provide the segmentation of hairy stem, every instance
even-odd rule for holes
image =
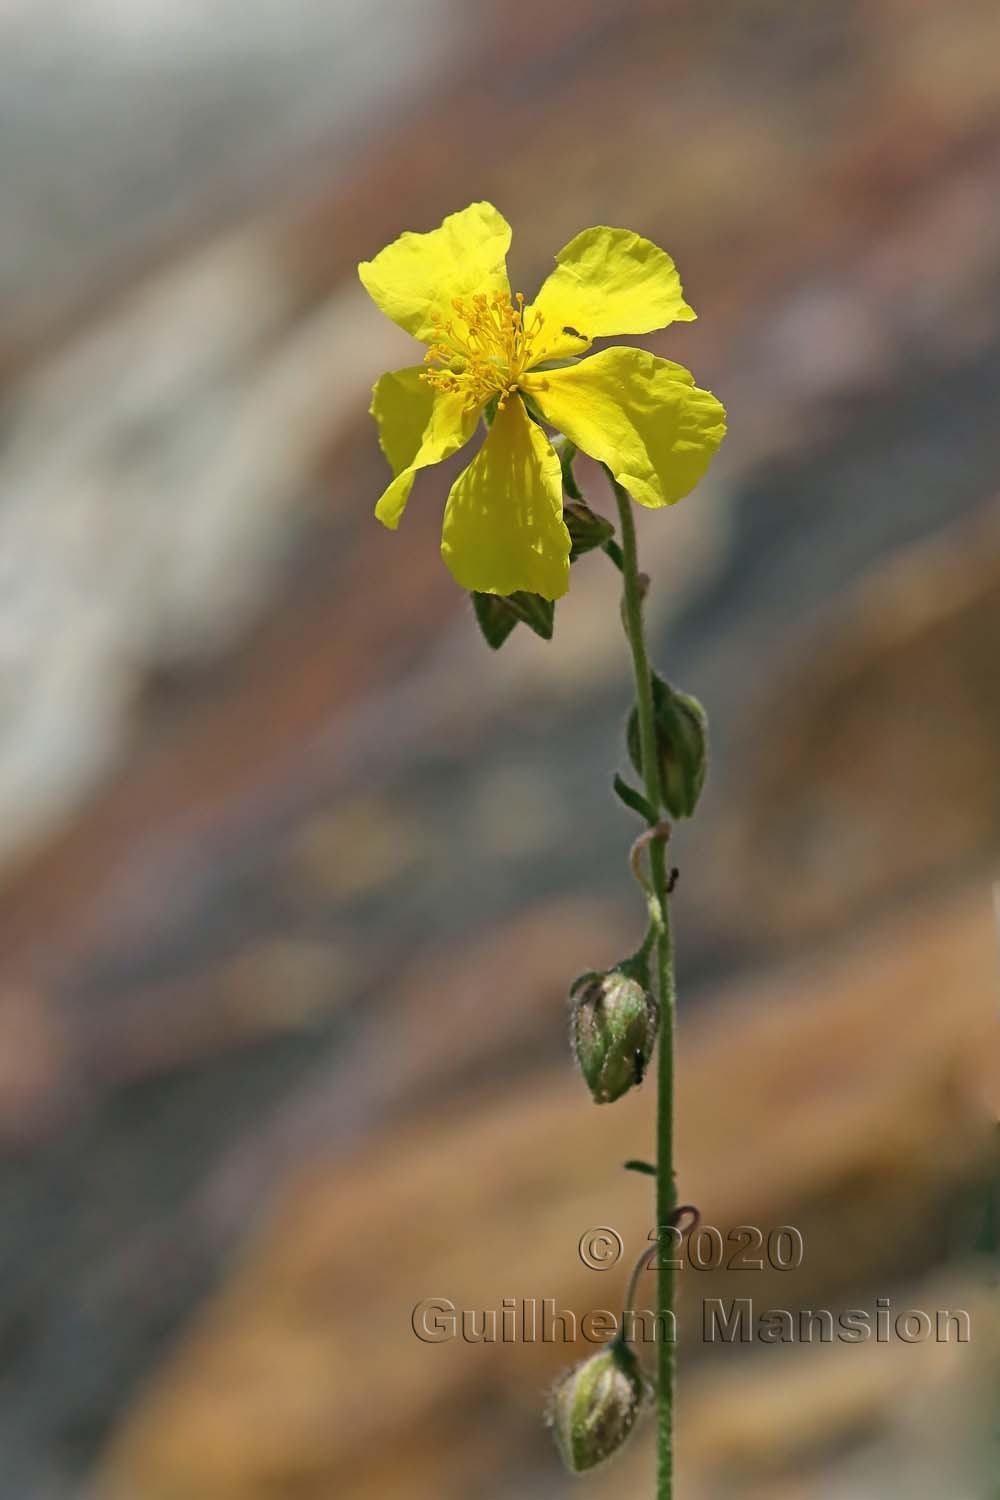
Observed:
[[[653,839],[649,851],[652,887],[659,918],[657,925],[657,984],[661,1015],[658,1061],[656,1185],[656,1221],[659,1235],[672,1222],[677,1203],[673,1155],[676,990],[665,847],[663,839]],[[625,628],[633,660],[641,757],[646,799],[659,817],[662,805],[651,676],[645,638],[634,519],[630,497],[608,472],[620,516]],[[657,1320],[660,1336],[657,1346],[657,1405],[658,1461],[657,1500],[671,1500],[673,1492],[674,1327],[674,1272],[666,1244],[657,1257]]]

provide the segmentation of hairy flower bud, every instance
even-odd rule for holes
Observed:
[[[595,1102],[613,1102],[641,1081],[655,1044],[659,1020],[659,1008],[652,995],[639,980],[618,968],[603,974],[585,974],[571,989],[571,1042],[574,1055]]]
[[[557,1448],[568,1469],[574,1473],[585,1472],[614,1455],[626,1440],[634,1425],[644,1398],[644,1386],[635,1356],[627,1346],[616,1342],[575,1367],[560,1379],[553,1390],[548,1416]]]
[[[692,816],[706,779],[708,760],[708,722],[704,708],[696,698],[671,687],[658,676],[653,677],[654,712],[663,804],[671,816],[678,819]],[[627,728],[627,742],[630,758],[637,771],[642,774],[641,744],[637,712],[633,709]]]

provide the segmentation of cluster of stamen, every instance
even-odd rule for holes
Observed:
[[[496,291],[489,296],[477,293],[470,299],[452,298],[454,318],[446,320],[439,314],[432,315],[436,341],[428,348],[424,361],[429,367],[420,378],[441,391],[465,395],[465,409],[476,409],[498,395],[498,409],[502,411],[525,371],[544,357],[545,347],[538,343],[544,320],[538,311],[525,320],[523,293],[517,293],[513,302],[508,292]]]

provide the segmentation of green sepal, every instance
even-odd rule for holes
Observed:
[[[526,591],[520,591],[508,596],[472,592],[471,597],[476,618],[481,632],[488,645],[495,650],[500,648],[518,623],[523,623],[544,640],[551,640],[554,627],[555,602]]]

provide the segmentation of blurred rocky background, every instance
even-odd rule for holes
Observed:
[[[724,397],[732,432],[708,483],[674,512],[639,517],[658,660],[711,710],[715,762],[703,811],[675,842],[681,992],[680,1185],[711,1225],[798,1226],[806,1253],[797,1272],[682,1272],[680,1493],[692,1500],[996,1497],[996,935],[990,900],[1000,838],[1000,14],[994,0],[616,0],[213,0],[8,0],[0,16],[0,859],[0,1497],[4,1500],[499,1500],[584,1493],[562,1475],[540,1420],[547,1383],[588,1346],[418,1342],[409,1315],[430,1295],[476,1310],[531,1296],[579,1310],[617,1307],[627,1270],[587,1271],[575,1247],[589,1225],[614,1225],[636,1255],[652,1225],[649,1185],[619,1164],[651,1150],[651,1091],[596,1110],[566,1063],[567,981],[634,943],[640,915],[622,859],[634,827],[607,792],[629,694],[612,571],[598,555],[580,562],[549,645],[520,629],[493,659],[437,555],[442,476],[426,477],[395,537],[370,519],[384,471],[365,408],[374,375],[413,358],[407,341],[366,303],[353,267],[395,235],[486,196],[514,223],[513,281],[531,295],[559,246],[590,222],[630,225],[671,249],[700,318],[652,341]],[[971,1345],[706,1346],[699,1307],[715,1295],[786,1307],[969,1309]],[[650,1429],[587,1493],[650,1493]],[[587,497],[604,507],[599,473],[581,466]]]

